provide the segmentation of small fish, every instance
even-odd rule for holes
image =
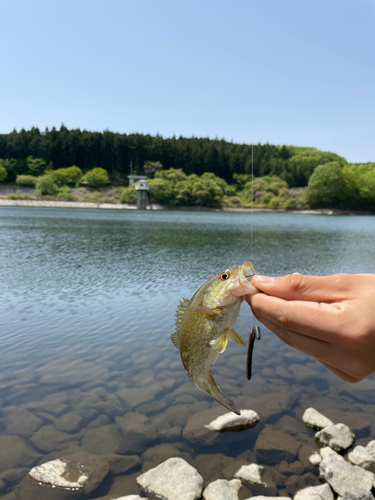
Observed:
[[[246,346],[246,342],[233,329],[245,295],[259,293],[258,289],[251,284],[251,278],[256,272],[250,262],[246,262],[241,266],[236,266],[226,269],[210,279],[202,285],[190,300],[184,298],[180,303],[176,312],[176,331],[171,337],[173,343],[180,352],[183,365],[189,377],[197,387],[214,398],[218,402],[235,413],[240,414],[240,412],[232,400],[223,394],[213,378],[212,368],[219,354],[225,351],[229,339],[238,344]]]

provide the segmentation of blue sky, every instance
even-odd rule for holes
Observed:
[[[0,0],[0,25],[2,38],[0,84],[0,134],[35,126],[42,129],[63,124],[68,127],[100,131],[106,129],[123,133],[139,132],[151,134],[218,137],[237,142],[305,145],[336,152],[353,162],[375,161],[375,0],[283,0],[57,0]]]

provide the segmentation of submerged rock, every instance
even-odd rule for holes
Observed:
[[[31,467],[43,456],[33,448],[20,436],[5,436],[0,436],[0,470],[14,469],[20,467]]]
[[[283,496],[284,497],[278,496],[268,496],[261,495],[257,496],[253,496],[249,498],[245,499],[248,500],[292,500],[290,499],[292,498]]]
[[[253,427],[257,425],[259,421],[259,415],[255,411],[251,410],[241,410],[241,415],[237,415],[232,412],[229,412],[216,418],[216,419],[210,422],[207,426],[210,430],[221,432],[234,431],[240,431],[248,429]]]
[[[319,430],[329,426],[334,425],[334,424],[330,419],[326,417],[314,408],[311,407],[306,409],[302,417],[303,422],[309,427],[315,430]]]
[[[315,434],[315,438],[319,440],[321,444],[327,445],[337,452],[345,450],[349,448],[353,443],[355,439],[354,434],[350,431],[349,427],[341,423],[337,423],[339,424],[332,425],[325,428]]]
[[[298,441],[292,437],[280,431],[276,431],[266,426],[260,433],[255,444],[256,458],[260,462],[272,465],[278,464],[283,460],[290,462],[294,461],[297,455],[300,445]]]
[[[319,466],[320,473],[320,477],[326,480],[326,481],[336,493],[342,496],[349,489],[355,487],[362,487],[369,491],[371,490],[375,477],[373,473],[365,470],[357,466],[352,465],[345,461],[343,457],[337,454],[332,454],[323,459]]]
[[[348,455],[348,459],[353,465],[357,465],[362,468],[371,472],[375,473],[375,460],[373,456],[367,451],[365,447],[361,446],[356,446]]]
[[[203,496],[204,500],[238,500],[238,492],[241,487],[242,483],[239,479],[234,479],[229,481],[222,479],[218,479],[207,486],[203,492]]]
[[[305,488],[299,491],[294,495],[293,500],[334,500],[334,496],[332,490],[328,484],[324,484],[319,486],[314,486]]]
[[[203,486],[203,479],[195,468],[190,465],[184,460],[178,457],[174,457],[167,460],[158,466],[137,477],[137,482],[144,490],[149,491],[155,494],[163,497],[167,500],[196,500],[201,497]]]

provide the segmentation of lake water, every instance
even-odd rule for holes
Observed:
[[[241,464],[257,461],[264,466],[273,493],[291,495],[304,485],[319,484],[318,471],[308,464],[307,457],[316,448],[313,432],[304,427],[300,418],[307,407],[313,406],[337,422],[348,423],[356,435],[357,443],[366,443],[375,436],[375,381],[373,377],[354,386],[344,383],[315,361],[285,345],[262,326],[262,341],[255,344],[252,381],[247,382],[245,372],[246,348],[231,343],[213,368],[215,377],[224,390],[242,408],[251,408],[259,413],[261,421],[257,427],[241,433],[228,433],[210,438],[195,439],[186,427],[190,416],[210,409],[213,415],[220,406],[193,386],[184,372],[178,352],[169,340],[174,328],[174,309],[182,297],[190,297],[207,278],[228,266],[251,260],[258,273],[277,276],[296,271],[308,274],[321,275],[339,272],[375,272],[375,218],[363,216],[333,216],[294,214],[161,211],[127,211],[1,207],[0,215],[0,496],[13,499],[13,489],[35,464],[82,450],[97,454],[129,456],[129,468],[109,477],[92,497],[138,493],[135,477],[171,456],[181,456],[198,468],[206,483],[221,477],[231,479]],[[301,445],[293,459],[275,463],[264,455],[257,454],[257,438],[268,429],[291,437]],[[246,339],[255,320],[245,303],[235,329]],[[250,490],[242,487],[240,498],[250,497]]]

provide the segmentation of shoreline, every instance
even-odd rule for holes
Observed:
[[[172,207],[155,204],[151,204],[146,206],[146,210],[187,211],[203,211],[226,212],[252,212],[275,213],[288,213],[314,215],[375,215],[375,213],[370,211],[341,210],[337,209],[317,209],[295,210],[280,209],[231,207],[213,208],[198,206],[199,207],[189,206],[172,206]],[[135,205],[127,204],[97,203],[73,201],[41,200],[16,200],[0,198],[0,207],[5,206],[57,208],[76,208],[126,210],[139,210]]]

